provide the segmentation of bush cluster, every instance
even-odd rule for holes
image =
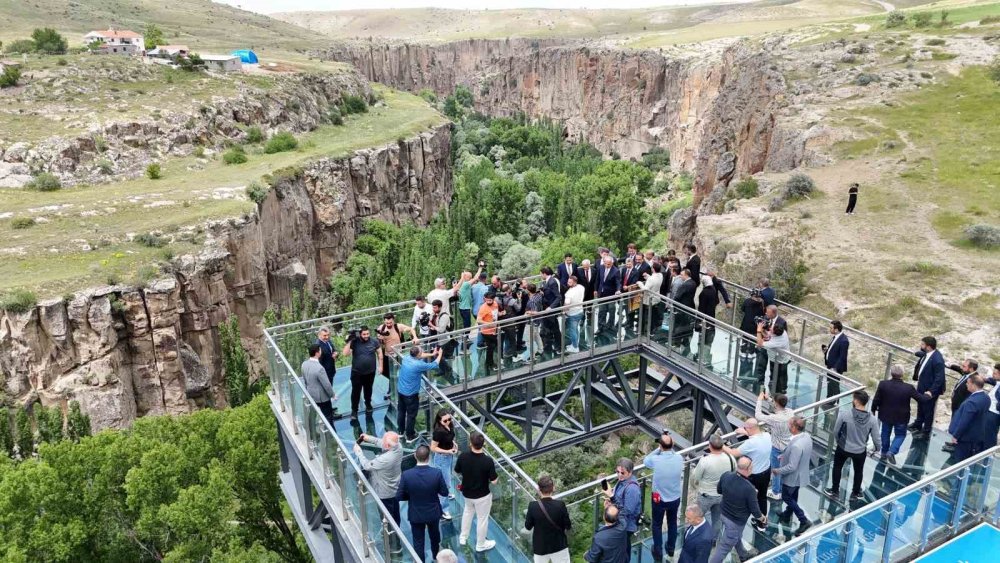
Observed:
[[[247,163],[248,158],[242,146],[236,145],[226,151],[223,155],[223,160],[225,164],[229,165]]]
[[[256,126],[252,126],[247,130],[246,137],[246,143],[261,143],[264,139],[264,135],[261,129]]]
[[[290,132],[279,132],[270,138],[265,145],[265,151],[267,154],[271,154],[293,150],[298,147],[298,141]]]
[[[146,174],[148,178],[153,180],[157,180],[162,178],[162,170],[159,164],[154,163],[147,166],[146,170]]]
[[[35,225],[36,223],[35,219],[30,217],[16,217],[11,220],[11,227],[14,229],[24,229],[29,228]]]
[[[248,199],[259,205],[262,204],[266,197],[269,190],[268,186],[258,182],[254,181],[249,183],[245,188]]]
[[[29,311],[37,305],[37,296],[32,292],[25,289],[14,289],[0,295],[0,310],[12,313],[24,313]]]
[[[50,173],[41,173],[37,175],[29,182],[25,186],[26,189],[45,192],[58,190],[62,187],[61,182],[58,177]]]
[[[987,249],[991,249],[1000,247],[1000,227],[984,224],[969,225],[965,230],[965,234],[967,238],[974,246]]]
[[[342,105],[345,115],[355,114],[366,113],[368,110],[368,105],[362,96],[344,95],[342,98]]]
[[[168,242],[166,239],[158,235],[151,233],[143,233],[135,236],[133,240],[140,245],[152,248],[163,248]]]

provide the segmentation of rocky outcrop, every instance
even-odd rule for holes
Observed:
[[[280,176],[255,215],[208,225],[208,240],[200,254],[176,258],[174,275],[143,288],[109,286],[79,292],[70,299],[45,301],[26,313],[0,313],[0,383],[3,394],[14,399],[37,395],[46,404],[77,399],[97,428],[125,427],[140,415],[186,412],[205,405],[224,404],[218,325],[233,314],[238,318],[244,345],[259,362],[261,357],[263,312],[273,303],[286,303],[292,288],[317,286],[346,261],[364,218],[376,218],[396,223],[408,222],[426,223],[451,197],[450,128],[444,126],[388,147],[358,151],[345,158],[322,159]]]
[[[142,175],[146,165],[166,157],[191,154],[196,146],[215,147],[227,142],[238,142],[244,140],[248,126],[257,126],[267,135],[278,131],[302,132],[314,129],[325,121],[332,105],[340,102],[343,95],[358,95],[370,101],[374,99],[370,84],[354,70],[333,73],[274,76],[275,84],[267,89],[240,82],[239,95],[200,106],[192,106],[190,113],[170,113],[136,121],[121,121],[94,128],[86,134],[71,138],[56,136],[37,143],[17,142],[5,147],[0,144],[0,187],[19,187],[30,181],[32,173],[47,172],[59,175],[64,183],[99,183]]]
[[[601,49],[520,39],[502,40],[471,40],[439,45],[378,45],[370,43],[343,44],[312,54],[317,57],[352,63],[369,79],[412,91],[430,88],[440,95],[452,92],[457,84],[468,86],[474,94],[476,109],[491,115],[515,115],[523,113],[532,118],[544,117],[561,121],[569,138],[582,138],[606,152],[635,158],[657,146],[669,148],[673,165],[695,172],[695,200],[699,201],[721,181],[765,170],[785,170],[799,165],[807,155],[799,131],[781,128],[778,118],[784,103],[785,83],[766,50],[747,41],[695,56],[670,56],[651,51]],[[719,169],[726,170],[727,178],[718,177]]]

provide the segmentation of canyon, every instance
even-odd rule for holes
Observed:
[[[448,95],[460,84],[472,91],[476,110],[489,115],[546,118],[563,124],[567,138],[582,139],[606,153],[634,159],[656,147],[669,149],[673,165],[694,174],[696,205],[718,185],[726,185],[734,178],[763,171],[784,171],[807,163],[815,156],[805,147],[808,131],[782,124],[781,117],[787,98],[785,81],[762,44],[747,40],[699,52],[605,49],[570,41],[515,39],[491,40],[475,39],[436,45],[393,43],[347,42],[309,53],[315,58],[351,63],[370,80],[413,92],[429,89],[439,95]]]

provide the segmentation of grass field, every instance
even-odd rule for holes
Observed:
[[[243,187],[271,171],[320,157],[338,157],[360,148],[381,146],[445,122],[444,118],[417,96],[384,89],[386,107],[373,107],[368,113],[349,117],[343,126],[323,126],[313,132],[299,136],[300,146],[295,151],[266,155],[259,146],[248,146],[249,163],[227,166],[219,159],[176,158],[162,162],[163,176],[159,181],[145,178],[104,185],[71,188],[45,193],[20,190],[0,190],[0,210],[8,217],[0,222],[0,290],[23,286],[43,295],[61,295],[74,289],[111,280],[130,281],[149,274],[140,269],[169,253],[178,254],[194,249],[202,240],[197,227],[206,221],[237,216],[253,209],[254,205],[244,197]],[[163,248],[153,248],[126,241],[130,236],[155,231],[167,234],[175,241]],[[36,218],[36,225],[15,230],[14,218]]]
[[[883,140],[897,140],[897,131],[904,133],[917,150],[907,155],[908,164],[902,176],[917,198],[932,201],[940,207],[933,218],[934,226],[944,238],[961,245],[963,227],[976,223],[1000,224],[1000,136],[997,125],[1000,121],[1000,86],[988,79],[982,68],[969,68],[957,77],[902,97],[897,107],[876,107],[861,112],[887,127],[881,136],[876,137],[875,147],[881,146]]]

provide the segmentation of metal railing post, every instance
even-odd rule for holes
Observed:
[[[707,322],[705,319],[701,319],[701,326],[699,331],[698,348],[698,353],[695,359],[697,366],[697,374],[702,377],[704,370],[704,360],[705,338],[705,334],[707,326]]]
[[[361,479],[357,479],[356,484],[358,491],[360,500],[359,507],[359,516],[362,534],[362,540],[364,555],[367,559],[370,555],[368,527],[367,510],[365,498],[368,493]]]
[[[968,488],[968,483],[971,473],[969,467],[964,467],[958,475],[959,483],[959,489],[958,494],[955,500],[955,508],[950,523],[950,527],[953,533],[958,529],[961,519],[962,511],[964,506]]]
[[[886,517],[886,522],[885,539],[881,559],[882,563],[890,563],[892,551],[894,531],[896,527],[896,523],[897,501],[893,500],[885,509]]]
[[[988,457],[982,461],[983,465],[983,471],[982,486],[977,498],[976,507],[976,513],[982,513],[986,510],[986,506],[990,483],[992,476],[994,461],[994,457]]]
[[[855,521],[850,521],[846,523],[846,536],[844,542],[844,551],[843,555],[845,561],[853,560],[851,556],[856,540],[856,531],[858,526]]]
[[[921,499],[924,503],[921,527],[918,540],[918,553],[922,553],[927,545],[932,523],[932,517],[936,488],[935,484],[929,484],[921,490]]]
[[[345,482],[345,463],[346,459],[342,452],[338,451],[337,453],[338,475],[338,484],[341,501],[341,505],[344,522],[345,521],[349,520],[349,504],[346,493]]]

